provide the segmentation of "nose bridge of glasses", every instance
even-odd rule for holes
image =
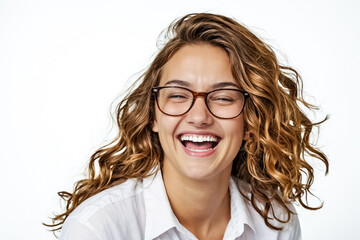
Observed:
[[[208,110],[211,112],[208,105],[207,98],[209,93],[205,92],[192,92],[193,94],[193,101],[192,105],[194,105],[197,99],[197,98],[201,97],[199,98],[203,98],[205,104]]]
[[[189,110],[192,109],[196,102],[196,101],[199,97],[202,98],[203,98],[204,102],[205,107],[206,106],[208,112],[209,110],[210,114],[211,112],[208,105],[207,100],[208,93],[204,92],[192,92],[193,96],[193,98],[192,105],[191,105]]]
[[[193,93],[194,101],[199,97],[203,97],[206,102],[206,98],[208,94],[209,93],[204,92],[191,92]]]

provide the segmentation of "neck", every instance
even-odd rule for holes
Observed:
[[[199,239],[210,239],[210,236],[216,236],[215,239],[222,238],[226,228],[227,224],[230,219],[230,199],[229,188],[230,172],[227,174],[222,174],[218,177],[211,178],[206,180],[197,180],[191,179],[181,176],[174,176],[172,172],[170,177],[166,171],[163,171],[163,177],[165,186],[168,197],[173,211],[181,224],[195,235]]]

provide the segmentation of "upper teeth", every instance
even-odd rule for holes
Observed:
[[[182,135],[181,137],[181,141],[185,141],[200,142],[217,142],[217,138],[213,136],[203,136],[187,135]]]

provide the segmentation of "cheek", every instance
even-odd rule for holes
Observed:
[[[153,131],[158,133],[159,134],[160,142],[163,138],[164,139],[172,138],[178,124],[179,120],[177,117],[173,117],[169,116],[163,114],[157,110],[156,111],[155,120],[154,120],[152,129]]]
[[[161,146],[163,151],[166,158],[172,158],[171,156],[174,154],[177,147],[176,146],[177,138],[176,140],[175,132],[177,124],[175,123],[174,119],[167,117],[161,118],[161,117],[157,119],[157,122],[155,128],[157,131]]]
[[[157,129],[159,134],[164,136],[165,137],[172,137],[176,129],[177,123],[177,122],[170,118],[162,118],[164,119],[159,119],[157,122]]]
[[[232,137],[230,137],[232,142],[237,146],[241,146],[243,138],[244,138],[244,121],[242,116],[241,115],[239,119],[235,119],[231,122],[230,122],[226,125],[225,129],[227,129],[227,133]]]

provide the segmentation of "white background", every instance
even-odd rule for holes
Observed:
[[[0,239],[55,239],[41,224],[54,212],[60,212],[60,203],[56,193],[61,190],[71,190],[74,182],[81,178],[90,155],[108,139],[111,128],[110,109],[111,104],[150,62],[157,50],[156,41],[159,34],[172,20],[187,13],[208,11],[233,17],[245,24],[276,49],[286,55],[282,60],[299,70],[303,77],[306,98],[321,107],[317,120],[329,113],[331,119],[323,125],[318,143],[328,155],[330,162],[330,173],[325,178],[322,165],[315,161],[316,177],[313,191],[324,201],[324,208],[318,211],[305,211],[298,208],[304,239],[354,239],[358,234],[360,209],[358,204],[360,179],[357,174],[360,164],[358,151],[360,147],[359,115],[360,21],[360,2],[355,0],[339,1],[266,1],[183,1],[111,1],[89,0],[78,1],[52,0],[0,0],[0,161],[1,165],[0,182]]]

